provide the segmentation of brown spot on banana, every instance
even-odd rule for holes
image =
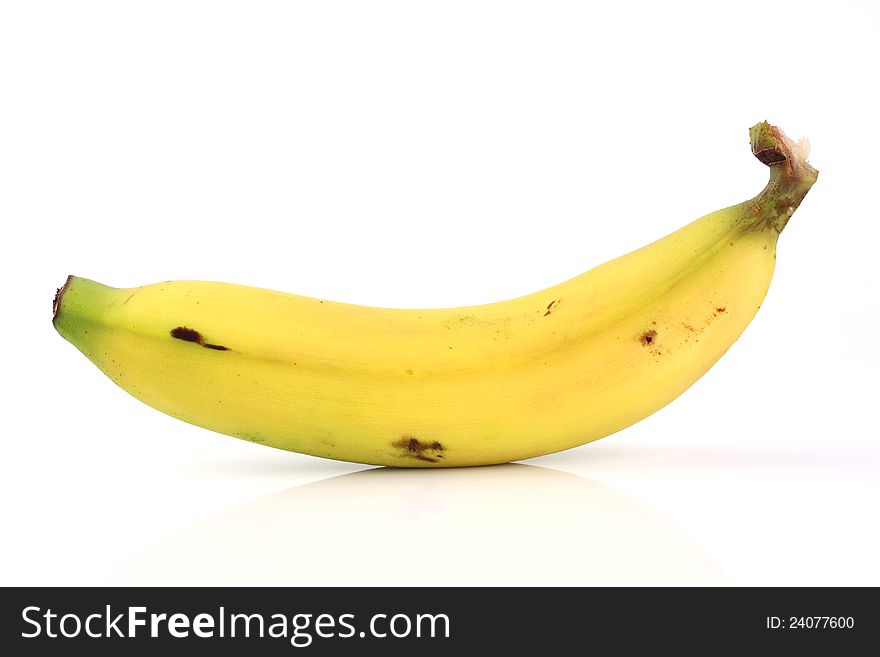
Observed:
[[[657,336],[657,331],[653,329],[642,332],[638,338],[638,339],[643,346],[650,346],[655,343]]]
[[[414,437],[408,436],[404,436],[391,444],[401,451],[400,458],[414,458],[414,459],[433,463],[443,458],[443,446],[439,441],[424,442]]]
[[[181,326],[175,328],[170,331],[170,335],[174,338],[181,340],[198,344],[205,348],[220,351],[229,351],[228,347],[216,344],[206,343],[202,335],[197,331],[189,327]]]

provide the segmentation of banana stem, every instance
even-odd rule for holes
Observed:
[[[807,162],[809,151],[809,143],[804,140],[795,143],[785,135],[781,129],[764,121],[750,128],[750,138],[752,151],[755,157],[770,168],[770,179],[766,187],[754,200],[761,225],[774,227],[778,232],[782,231],[790,218],[817,179],[819,172]]]

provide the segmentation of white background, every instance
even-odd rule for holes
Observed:
[[[0,194],[2,293],[2,584],[585,584],[880,585],[880,445],[877,424],[880,317],[878,261],[878,11],[872,3],[739,2],[734,4],[507,2],[7,2],[0,11]],[[776,276],[764,306],[741,340],[699,383],[661,412],[613,437],[522,465],[423,473],[373,469],[272,450],[195,428],[147,408],[112,384],[50,326],[50,300],[69,272],[122,288],[167,279],[225,280],[362,304],[410,307],[462,305],[504,299],[551,285],[666,234],[704,213],[747,199],[763,187],[768,171],[748,152],[747,129],[765,117],[795,137],[809,136],[820,178],[780,239]]]

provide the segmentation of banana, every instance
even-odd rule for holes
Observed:
[[[773,274],[777,237],[819,174],[807,163],[808,145],[790,141],[779,129],[763,122],[750,129],[752,153],[770,168],[770,182],[755,199],[704,216],[664,238],[549,289],[499,303],[457,308],[410,310],[366,307],[217,282],[173,281],[120,290],[72,275],[56,295],[52,317],[55,328],[123,389],[150,406],[192,424],[254,442],[321,457],[388,466],[441,467],[504,463],[568,449],[619,431],[668,404],[701,377],[736,340],[760,308]]]

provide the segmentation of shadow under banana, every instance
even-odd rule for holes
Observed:
[[[564,472],[530,465],[515,464],[490,467],[424,471],[378,468],[333,477],[265,496],[215,515],[176,532],[140,553],[112,578],[112,585],[282,585],[293,586],[374,585],[378,586],[487,585],[727,585],[718,565],[677,525],[644,502],[604,484]]]

